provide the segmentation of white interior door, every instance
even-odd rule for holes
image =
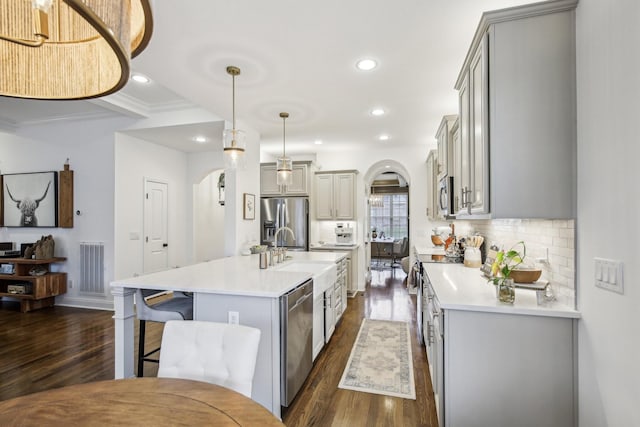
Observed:
[[[163,182],[147,179],[145,179],[144,212],[144,231],[145,235],[144,244],[144,273],[149,273],[168,269],[168,184]]]

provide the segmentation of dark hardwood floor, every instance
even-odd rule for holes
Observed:
[[[432,389],[424,347],[419,343],[416,324],[415,295],[410,295],[403,285],[404,273],[391,274],[390,270],[375,271],[373,270],[371,283],[367,284],[365,293],[348,299],[348,308],[329,343],[317,357],[312,371],[298,395],[283,416],[284,423],[289,427],[316,426],[438,426]],[[405,399],[341,389],[338,386],[363,318],[405,321],[409,322],[412,339],[412,349],[416,390],[416,400]]]
[[[80,383],[114,379],[114,330],[113,311],[91,310],[56,306],[25,313],[19,313],[19,303],[5,300],[0,302],[0,376],[0,401],[44,390]],[[160,343],[163,324],[148,322],[147,327],[147,347],[152,349]],[[145,363],[145,376],[155,376],[157,372],[157,364]],[[138,327],[135,321],[136,344]]]
[[[286,426],[437,426],[432,389],[425,352],[418,341],[416,324],[415,295],[410,296],[402,284],[404,275],[396,272],[394,278],[389,270],[372,271],[372,280],[364,293],[348,299],[348,307],[331,340],[317,358],[313,369],[299,394],[283,415]],[[114,330],[111,312],[55,306],[27,313],[19,313],[19,303],[0,300],[0,401],[48,389],[79,383],[111,379],[114,375]],[[345,390],[337,388],[361,323],[364,318],[408,321],[412,332],[412,348],[417,400],[411,400]],[[159,344],[163,325],[149,322],[147,328],[147,347]],[[145,363],[145,376],[156,376],[157,365]]]

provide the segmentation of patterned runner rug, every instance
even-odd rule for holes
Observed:
[[[364,319],[353,347],[350,356],[338,387],[352,390],[416,400],[409,326],[407,322]]]

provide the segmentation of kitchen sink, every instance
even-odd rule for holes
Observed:
[[[322,293],[326,290],[333,286],[337,278],[337,267],[335,263],[327,262],[299,261],[291,261],[275,268],[277,271],[284,271],[303,272],[312,274],[314,286],[314,297]]]

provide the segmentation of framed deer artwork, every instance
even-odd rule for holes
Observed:
[[[25,173],[17,174],[4,174],[2,182],[2,210],[5,227],[58,227],[58,221],[58,175],[56,171],[50,172]]]

